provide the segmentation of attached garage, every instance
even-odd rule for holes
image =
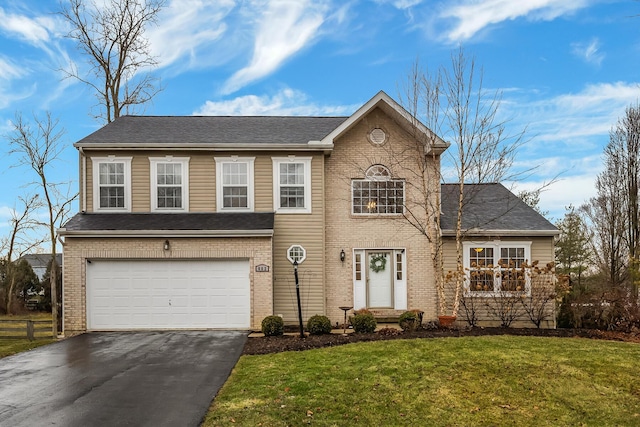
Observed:
[[[87,330],[183,329],[226,328],[249,329],[251,325],[250,273],[249,260],[112,260],[87,259],[86,270],[86,296]]]

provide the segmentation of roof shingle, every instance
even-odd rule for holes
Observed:
[[[540,233],[548,232],[549,235],[557,234],[557,228],[541,215],[501,184],[497,183],[489,184],[464,184],[465,203],[463,209],[463,217],[462,230],[489,231],[493,230],[508,231],[524,235],[533,231]],[[443,232],[455,230],[457,216],[458,184],[444,184],[441,186],[442,194],[441,198],[442,204],[441,227]]]
[[[179,147],[184,144],[305,144],[311,141],[319,141],[346,120],[348,117],[314,117],[294,116],[290,117],[274,116],[122,116],[77,142],[76,145],[125,143],[132,144],[164,144]]]
[[[200,230],[213,231],[248,231],[273,230],[274,212],[250,212],[228,213],[97,213],[80,213],[71,218],[64,226],[65,232],[88,231],[144,231],[155,230],[178,231],[196,231]]]

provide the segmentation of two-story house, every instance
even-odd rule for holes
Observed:
[[[282,315],[287,323],[296,323],[297,313],[293,261],[297,261],[303,318],[325,313],[335,323],[343,320],[341,306],[372,309],[378,316],[396,316],[408,309],[421,309],[428,320],[437,318],[437,301],[431,248],[425,236],[405,220],[409,210],[430,224],[430,215],[441,214],[445,239],[452,214],[445,185],[442,189],[442,213],[414,207],[440,206],[440,156],[449,145],[434,135],[382,91],[348,117],[177,117],[123,116],[74,144],[79,152],[80,211],[59,230],[64,242],[64,329],[67,334],[96,330],[232,328],[243,329],[259,328],[265,315]],[[470,224],[473,247],[514,248],[518,256],[552,262],[555,227],[497,183],[495,187],[509,199],[489,200],[492,196],[485,193],[486,211],[494,212],[506,203],[510,207],[487,227]],[[422,177],[408,170],[405,147],[414,147],[422,145]]]

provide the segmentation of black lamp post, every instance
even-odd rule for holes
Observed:
[[[296,292],[299,322],[300,334],[300,338],[305,338],[304,333],[302,317],[301,306],[298,273],[298,264],[297,259],[293,262],[294,269],[294,273]]]

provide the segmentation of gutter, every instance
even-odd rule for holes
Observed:
[[[201,237],[205,238],[224,237],[230,238],[233,237],[272,237],[274,233],[273,229],[257,230],[67,230],[62,227],[59,231],[59,235],[67,237],[83,237],[88,238],[103,237],[126,238],[175,237],[173,238]]]
[[[560,234],[560,230],[507,230],[470,229],[462,231],[463,236],[556,236]],[[442,230],[442,236],[455,237],[456,233],[455,230]]]
[[[134,151],[150,150],[165,151],[174,151],[178,150],[187,151],[208,151],[212,150],[225,151],[327,151],[331,151],[334,147],[334,143],[325,143],[317,141],[311,141],[307,143],[278,143],[274,144],[270,143],[187,143],[178,145],[151,143],[141,143],[137,144],[125,143],[75,143],[74,146],[80,150],[84,149],[117,151],[121,150]]]

